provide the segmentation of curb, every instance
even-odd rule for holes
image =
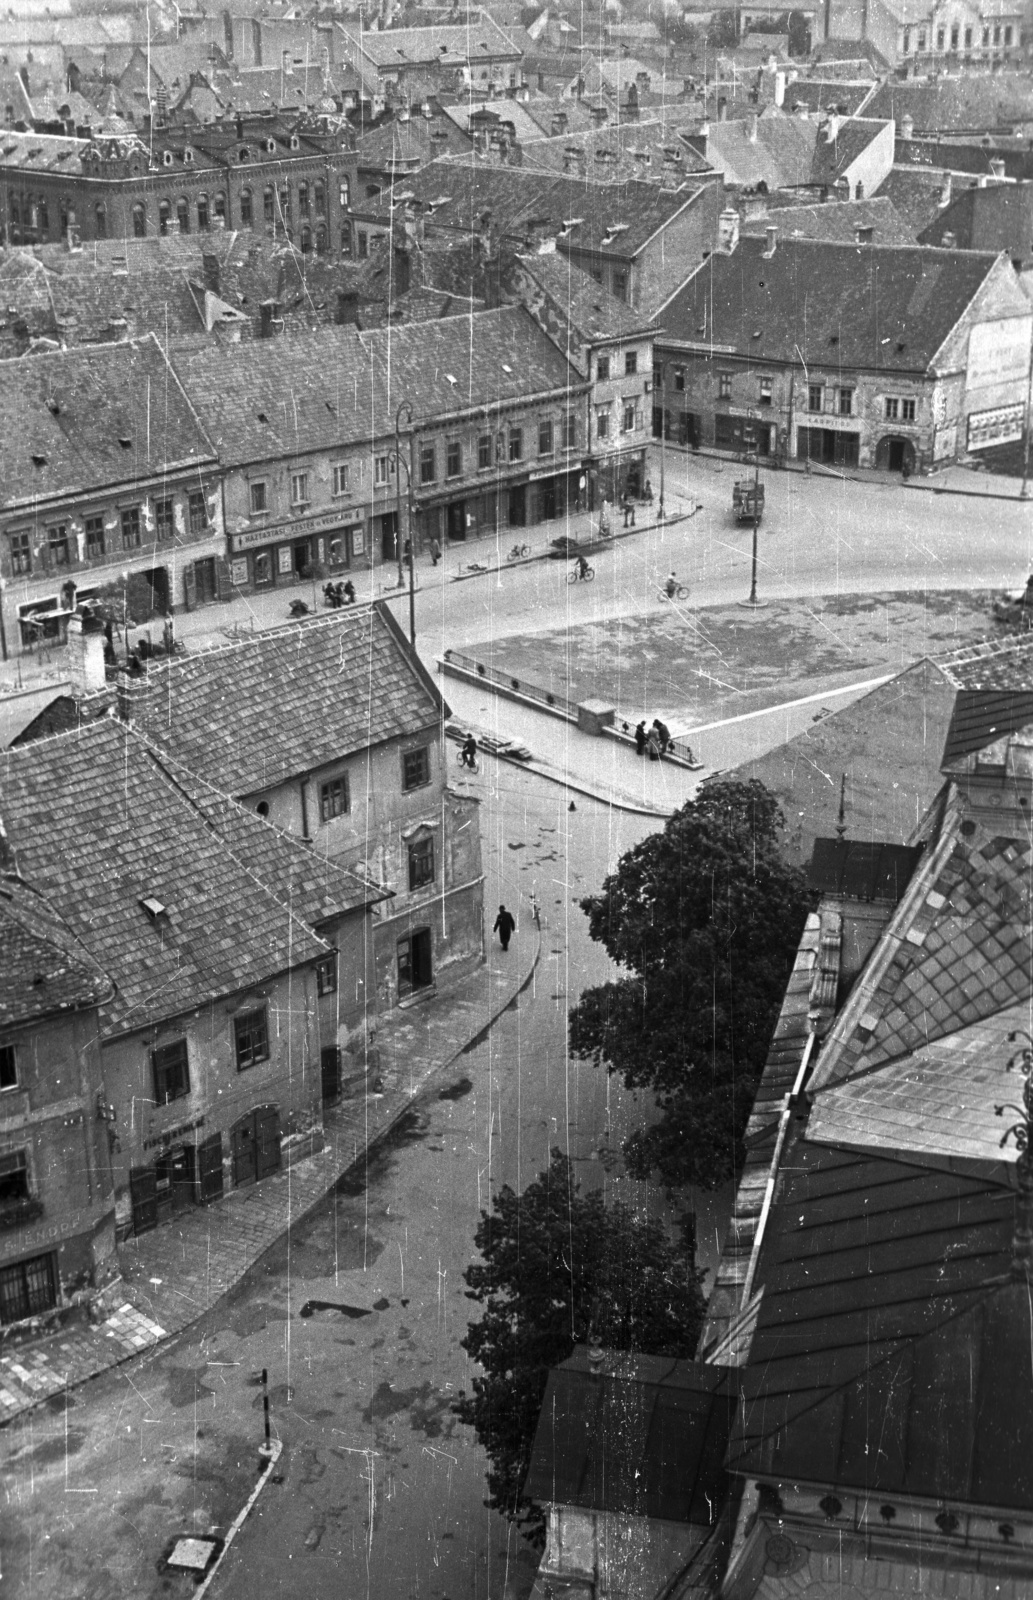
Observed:
[[[519,758],[502,751],[490,749],[486,746],[479,746],[478,755],[481,760],[488,756],[521,770],[528,771],[568,791],[629,814],[667,820],[673,815],[673,811],[635,802],[630,796],[619,796],[616,792],[590,788],[583,781],[571,779],[566,773],[552,770],[533,757],[529,760]],[[460,743],[460,735],[449,733],[449,737]],[[567,719],[563,719],[571,726],[577,726]],[[533,702],[522,702],[529,707]]]
[[[812,461],[810,471],[795,461],[776,464],[770,461],[762,470],[807,476],[819,475],[845,482],[849,481],[877,488],[894,488],[983,500],[1002,501],[1025,505],[1030,500],[1019,493],[1012,494],[982,491],[918,481],[912,478],[905,482],[896,474],[878,475],[875,469],[870,469],[869,477],[828,468],[822,463]],[[704,447],[693,448],[668,443],[667,448],[678,450],[687,461],[695,457],[704,457],[731,467],[745,466],[732,455]]]
[[[489,563],[480,571],[460,571],[445,581],[455,583],[496,575],[503,570],[514,569],[537,562],[555,559],[557,553],[550,547],[517,560]],[[697,506],[692,510],[666,516],[662,522],[655,520],[626,528],[615,529],[607,536],[596,535],[605,539],[606,545],[611,545],[622,539],[660,528],[665,529],[691,519],[701,507]]]

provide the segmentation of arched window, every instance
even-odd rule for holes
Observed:
[[[350,187],[348,178],[345,176],[340,177],[340,189],[339,194],[341,207],[345,209],[350,205]]]
[[[279,200],[280,220],[285,229],[290,226],[291,216],[291,198],[289,186],[285,184],[281,186],[279,193]]]
[[[220,218],[225,224],[226,216],[226,194],[222,190],[216,193],[214,201],[214,214],[216,218]]]
[[[327,252],[328,246],[328,240],[326,226],[321,224],[317,226],[315,240],[317,254],[323,254]]]
[[[270,185],[265,187],[263,197],[264,219],[267,225],[275,225],[275,208],[276,204],[274,188]]]
[[[310,227],[306,224],[301,227],[300,246],[303,253],[310,253],[312,250],[312,235]]]
[[[300,182],[298,188],[298,206],[299,216],[306,217],[309,215],[309,187],[307,182]]]
[[[142,238],[146,236],[146,214],[144,204],[138,201],[132,208],[133,237]]]
[[[249,159],[249,151],[247,147],[241,147],[239,150],[239,161],[242,163],[246,163]]]
[[[210,221],[208,196],[205,192],[197,195],[197,216],[198,230],[202,232],[209,231]]]
[[[242,227],[251,228],[253,224],[252,193],[250,188],[244,187],[240,193],[240,222]]]
[[[190,233],[190,227],[189,204],[187,197],[181,196],[177,202],[177,216],[179,228],[179,232],[184,235]]]
[[[315,214],[317,218],[325,216],[326,212],[326,194],[325,185],[322,180],[316,180],[314,187],[314,192]]]
[[[103,240],[107,237],[106,216],[106,208],[104,202],[98,202],[95,207],[95,237],[99,240]]]
[[[171,218],[171,203],[167,200],[162,200],[159,204],[159,234],[164,237],[169,233]]]
[[[45,238],[49,236],[49,219],[47,198],[44,196],[39,196],[37,203],[37,208],[38,224],[41,235]]]

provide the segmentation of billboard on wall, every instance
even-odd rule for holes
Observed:
[[[971,413],[968,418],[967,447],[970,451],[1022,439],[1026,406],[1021,403]]]
[[[1016,317],[978,324],[970,330],[967,375],[967,387],[971,389],[1015,383],[1024,384],[1028,378],[1030,358],[1030,344],[1033,321],[1025,317]]]

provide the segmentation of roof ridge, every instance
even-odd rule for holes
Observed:
[[[318,628],[343,627],[357,624],[359,618],[369,612],[376,612],[376,601],[371,601],[351,607],[342,615],[339,608],[327,615],[314,615],[307,619],[288,620],[273,627],[258,630],[243,639],[234,639],[176,658],[150,666],[143,683],[153,676],[219,657],[234,651],[250,648],[260,641],[280,638],[288,634],[300,634],[303,629],[312,634]]]

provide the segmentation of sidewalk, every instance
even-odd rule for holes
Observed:
[[[169,1223],[124,1244],[119,1250],[124,1296],[118,1311],[97,1326],[77,1325],[27,1344],[9,1346],[0,1357],[0,1427],[64,1389],[73,1388],[181,1333],[227,1293],[290,1227],[300,1222],[351,1168],[362,1170],[368,1153],[384,1138],[423,1092],[486,1033],[531,979],[541,952],[541,930],[536,928],[532,950],[506,958],[492,945],[485,965],[451,989],[407,1009],[396,1009],[380,1026],[383,1092],[346,1100],[326,1115],[324,1150],[250,1187],[232,1193],[210,1207],[193,1207]]]

